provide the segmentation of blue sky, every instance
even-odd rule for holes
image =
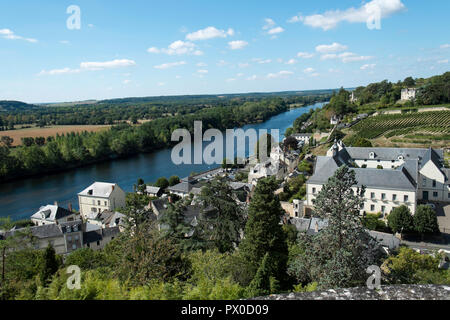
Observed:
[[[83,0],[62,1],[46,0],[5,0],[0,3],[0,100],[11,99],[29,102],[54,102],[139,96],[257,92],[352,87],[386,79],[394,81],[410,76],[425,77],[449,71],[450,43],[449,22],[450,0],[423,1],[419,0],[382,0],[360,1],[353,0],[281,1],[248,0],[242,1],[182,0],[148,1],[141,0],[125,1]],[[81,29],[68,30],[66,22],[71,15],[66,12],[69,5],[77,5],[80,9]],[[380,17],[380,28],[370,19],[374,15]]]

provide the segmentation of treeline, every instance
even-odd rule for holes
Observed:
[[[44,140],[27,139],[25,145],[12,149],[7,146],[5,142],[1,143],[0,150],[0,181],[5,181],[9,179],[59,170],[77,166],[97,161],[103,161],[118,157],[125,157],[145,152],[149,152],[172,145],[171,136],[174,129],[185,128],[193,132],[194,121],[202,121],[204,130],[215,128],[222,130],[241,126],[259,121],[264,121],[275,115],[288,110],[289,106],[285,99],[273,98],[255,102],[246,102],[237,106],[221,106],[206,108],[187,115],[179,115],[167,118],[160,118],[139,126],[132,126],[128,124],[121,124],[114,126],[109,130],[95,133],[89,132],[67,134]]]
[[[247,102],[258,102],[269,98],[257,95],[244,95],[242,96],[193,96],[171,97],[129,98],[110,100],[106,100],[91,104],[83,104],[68,106],[37,106],[29,105],[18,102],[14,103],[5,101],[4,105],[9,107],[2,110],[8,112],[0,112],[0,130],[13,129],[17,124],[28,125],[35,124],[39,126],[58,125],[111,125],[126,121],[136,123],[140,120],[154,120],[159,118],[190,114],[205,109],[217,107],[233,107],[241,105]],[[287,96],[282,98],[288,104],[308,104],[329,97],[329,93],[321,93],[309,96]],[[2,105],[0,101],[0,109]]]
[[[401,97],[401,90],[405,88],[416,88],[417,92],[415,104],[420,105],[435,105],[450,102],[450,72],[446,72],[446,73],[428,78],[420,78],[414,79],[410,76],[403,81],[399,81],[396,83],[392,83],[386,80],[376,83],[372,83],[365,87],[359,87],[353,92],[358,100],[355,104],[360,105],[375,102],[379,102],[381,106],[391,106],[396,104]]]

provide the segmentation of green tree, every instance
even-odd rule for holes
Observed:
[[[410,211],[408,207],[403,205],[393,209],[391,213],[388,216],[388,225],[391,230],[395,233],[400,233],[401,237],[403,236],[404,232],[412,231],[414,227],[413,218]]]
[[[245,226],[245,213],[236,202],[232,195],[232,190],[225,180],[221,179],[214,179],[203,187],[199,198],[203,205],[203,209],[198,220],[198,225],[196,229],[199,237],[203,238],[205,242],[209,242],[222,253],[231,251],[240,244],[241,234]]]
[[[365,187],[357,188],[356,193],[352,188],[358,184],[354,172],[346,166],[341,166],[322,188],[314,201],[314,216],[324,219],[327,223],[326,227],[316,235],[311,236],[304,234],[299,235],[299,244],[302,254],[292,261],[289,267],[289,274],[293,276],[301,283],[317,282],[320,288],[326,288],[349,287],[363,284],[367,278],[366,271],[367,267],[376,263],[379,258],[379,247],[376,242],[365,230],[360,219],[360,209],[364,201]]]
[[[278,186],[277,181],[272,177],[259,180],[253,197],[248,210],[248,220],[245,227],[244,239],[239,247],[244,259],[248,264],[251,274],[255,275],[267,253],[275,264],[271,269],[271,276],[283,283],[286,278],[286,273],[288,254],[288,249],[286,240],[286,236],[280,224],[281,219],[284,214],[278,198],[274,193]]]
[[[54,248],[49,243],[45,251],[43,256],[43,260],[42,269],[40,275],[41,284],[46,287],[51,281],[51,277],[57,272],[59,267],[59,263],[56,256]]]
[[[160,188],[165,189],[168,187],[169,187],[170,183],[169,182],[165,177],[162,177],[160,178],[156,181],[155,186]]]
[[[180,178],[177,176],[171,176],[168,181],[169,181],[169,186],[173,186],[179,184],[180,182]]]
[[[430,207],[426,205],[419,205],[416,210],[416,212],[413,218],[414,228],[424,239],[424,235],[439,232],[439,227],[436,212]]]

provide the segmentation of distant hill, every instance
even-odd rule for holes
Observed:
[[[0,103],[0,111],[12,112],[15,111],[21,111],[39,108],[38,106],[32,104],[28,104],[23,102],[17,101],[13,101],[1,100]]]

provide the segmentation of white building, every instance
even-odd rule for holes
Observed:
[[[256,185],[258,180],[264,178],[274,176],[278,179],[284,178],[288,173],[286,166],[283,161],[286,156],[278,144],[277,146],[272,147],[271,151],[270,156],[266,161],[260,162],[255,165],[251,167],[248,175],[248,183]]]
[[[301,142],[308,145],[312,136],[312,134],[310,133],[297,133],[292,135],[299,143]]]
[[[86,219],[104,211],[112,211],[125,206],[125,193],[117,184],[111,183],[96,182],[78,194],[80,213],[84,219]]]
[[[358,99],[355,95],[355,94],[352,90],[350,98],[350,102],[353,103],[357,101]]]
[[[340,166],[349,165],[355,171],[358,184],[354,189],[364,185],[366,189],[364,205],[360,212],[389,214],[397,206],[406,205],[414,215],[418,200],[450,202],[450,188],[449,184],[450,170],[443,167],[443,150],[403,148],[354,148],[346,147],[341,141],[334,144],[325,156],[318,156],[314,173],[307,183],[307,205],[313,207],[313,201],[323,186]]]
[[[414,100],[416,97],[416,91],[418,91],[414,88],[406,88],[401,90],[401,100],[403,101]]]
[[[31,221],[37,226],[45,225],[50,224],[57,224],[76,220],[76,214],[70,210],[65,209],[60,207],[56,204],[54,205],[48,205],[40,207],[39,211],[31,216]]]

